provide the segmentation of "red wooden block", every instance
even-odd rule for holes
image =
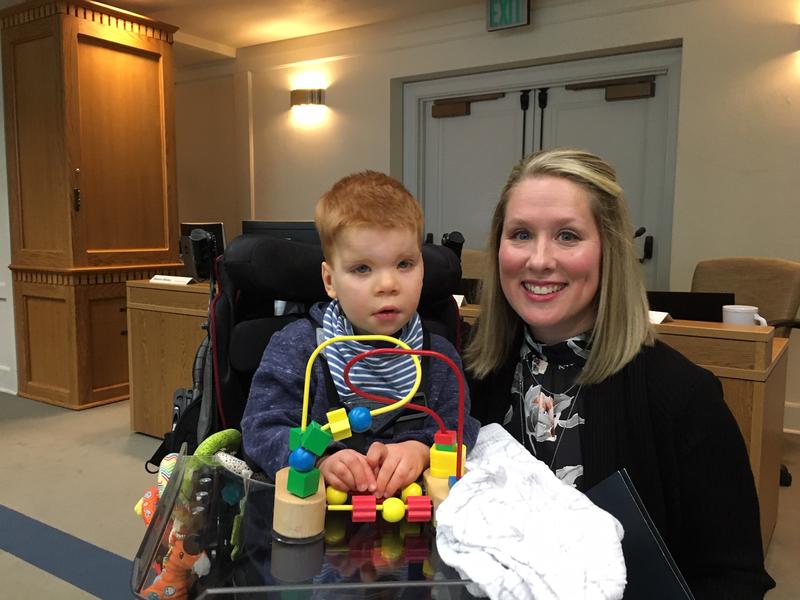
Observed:
[[[367,495],[354,495],[352,498],[352,522],[376,522],[376,507],[377,505],[375,496]]]
[[[434,443],[444,445],[452,445],[456,444],[456,432],[453,430],[447,430],[445,431],[437,431],[434,436]]]
[[[408,522],[426,522],[431,520],[432,504],[429,496],[409,496],[407,499],[407,515],[406,517]]]

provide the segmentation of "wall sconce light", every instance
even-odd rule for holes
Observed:
[[[292,107],[306,105],[325,105],[325,89],[292,89],[290,95],[290,106]]]
[[[327,118],[328,109],[325,103],[325,88],[301,88],[299,89],[292,89],[290,95],[291,117],[292,123],[296,126],[304,129],[315,128],[323,124]]]

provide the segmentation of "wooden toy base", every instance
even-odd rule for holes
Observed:
[[[426,469],[423,474],[423,479],[426,491],[431,500],[433,508],[433,517],[432,521],[434,526],[436,525],[435,515],[439,505],[449,494],[449,488],[448,479],[432,477],[430,469]]]
[[[317,492],[305,498],[300,498],[292,495],[287,489],[289,466],[276,472],[275,491],[275,498],[273,520],[273,532],[284,538],[294,540],[315,539],[323,533],[324,529],[326,510],[326,498],[323,478],[321,476]]]

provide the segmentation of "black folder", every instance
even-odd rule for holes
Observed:
[[[597,506],[616,517],[625,529],[622,544],[627,573],[627,584],[623,595],[623,600],[671,600],[682,599],[695,600],[687,584],[642,502],[626,470],[622,469],[613,474],[586,492],[586,496]]]

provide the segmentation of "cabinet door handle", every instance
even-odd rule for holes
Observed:
[[[75,187],[77,188],[73,188],[73,197],[74,209],[76,212],[80,210],[81,206],[81,193],[80,188]]]

